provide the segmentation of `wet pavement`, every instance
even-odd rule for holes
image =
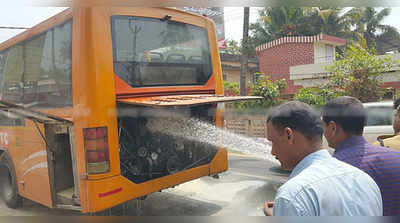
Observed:
[[[104,215],[126,215],[133,216],[137,215],[148,216],[263,216],[262,210],[264,201],[271,200],[274,198],[277,188],[287,180],[287,173],[279,170],[276,164],[261,158],[255,156],[233,153],[229,153],[229,170],[221,174],[219,179],[209,177],[205,177],[179,185],[173,188],[149,195],[146,200],[142,201],[135,200],[128,202],[125,206],[125,210],[120,207],[114,208],[110,211],[102,213]],[[0,216],[71,215],[80,215],[80,213],[73,211],[53,210],[30,201],[25,201],[23,208],[15,210],[8,208],[0,201]]]

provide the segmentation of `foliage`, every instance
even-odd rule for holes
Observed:
[[[376,48],[380,54],[381,54],[394,48],[395,46],[396,49],[400,42],[400,35],[395,27],[388,25],[381,24],[389,14],[390,16],[391,10],[390,8],[384,8],[378,11],[376,8],[370,7],[363,7],[361,8],[353,8],[347,13],[352,20],[355,27],[355,33],[358,33],[366,42],[367,48]],[[357,39],[360,40],[360,38]]]
[[[256,23],[250,24],[250,28],[249,45],[253,48],[284,36],[309,36],[323,33],[347,39],[348,40],[358,42],[365,40],[366,44],[369,48],[376,48],[381,54],[390,50],[398,49],[400,42],[400,35],[394,27],[382,24],[383,20],[390,14],[390,8],[385,8],[378,11],[373,7],[355,8],[345,11],[341,8],[337,7],[305,7],[297,8],[286,6],[280,7],[267,7],[259,11],[260,18]]]
[[[325,69],[331,72],[328,84],[324,87],[331,91],[336,92],[342,92],[346,94],[357,98],[363,102],[377,101],[381,98],[384,92],[380,86],[382,81],[382,73],[390,71],[392,67],[398,63],[398,61],[393,61],[390,56],[382,57],[377,57],[374,53],[375,51],[364,48],[358,45],[349,45],[343,55],[337,55],[338,60],[334,61],[334,65],[326,67]]]
[[[320,34],[321,32],[340,37],[347,38],[351,36],[351,21],[348,16],[342,15],[342,8],[308,7],[296,8],[285,6],[281,7],[267,7],[259,11],[260,18],[257,22],[250,25],[250,43],[256,46],[284,36],[307,36]]]
[[[253,102],[253,105],[257,106],[266,107],[270,107],[281,103],[282,102],[280,98],[281,94],[281,92],[287,88],[287,83],[285,79],[278,80],[273,82],[274,81],[271,81],[269,76],[259,73],[257,73],[258,77],[256,83],[254,84],[250,84],[250,95],[263,97],[263,99],[259,100]]]
[[[285,79],[278,80],[274,82],[270,80],[270,77],[257,72],[258,78],[255,84],[250,83],[249,86],[250,86],[249,95],[254,96],[260,96],[263,98],[259,100],[244,101],[232,103],[234,107],[239,109],[254,108],[265,108],[273,106],[282,103],[282,99],[280,98],[281,92],[287,88],[287,83]],[[234,83],[224,82],[224,87],[225,91],[232,92],[236,92],[236,96],[240,94],[239,87],[238,83]]]
[[[259,11],[260,17],[256,23],[250,24],[249,29],[250,33],[249,38],[249,44],[253,46],[250,48],[252,48],[265,43],[281,37],[289,33],[293,35],[298,33],[297,30],[297,25],[298,21],[296,19],[300,17],[303,14],[300,8],[297,10],[291,10],[292,8],[284,6],[282,7],[267,7]]]
[[[345,95],[345,91],[332,91],[331,89],[323,88],[303,88],[299,90],[299,92],[295,95],[294,99],[317,107],[323,106],[328,101],[337,97]]]
[[[234,82],[223,81],[223,83],[225,94],[232,95],[240,95],[240,91],[239,84],[240,83]]]
[[[242,51],[241,43],[240,45],[237,41],[233,40],[226,40],[226,47],[225,49],[226,53],[236,55],[241,55],[241,49]]]

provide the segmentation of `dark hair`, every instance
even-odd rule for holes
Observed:
[[[331,100],[323,107],[322,112],[322,118],[325,123],[328,123],[333,120],[336,124],[340,125],[344,132],[354,134],[361,135],[367,119],[367,115],[362,103],[357,99],[353,97],[347,96],[342,96],[335,99]]]
[[[396,99],[393,104],[393,108],[397,110],[398,106],[399,108],[400,102],[400,97]]]
[[[292,101],[283,104],[277,107],[270,113],[268,117],[267,122],[271,122],[274,126],[278,127],[283,130],[284,128],[288,127],[299,132],[303,134],[307,139],[312,140],[316,138],[322,139],[323,130],[322,123],[320,116],[308,105],[302,102],[296,101]]]

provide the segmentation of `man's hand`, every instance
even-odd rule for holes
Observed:
[[[273,214],[271,208],[273,207],[274,203],[275,202],[265,202],[264,205],[264,214],[267,216],[273,216]]]

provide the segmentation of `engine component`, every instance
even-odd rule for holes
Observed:
[[[135,161],[130,163],[129,164],[129,170],[133,175],[138,176],[142,175],[143,174],[145,170],[144,163],[141,159],[135,159]]]
[[[174,144],[176,150],[179,151],[183,151],[185,147],[184,146],[184,145],[183,141],[179,140],[176,140]]]
[[[172,135],[160,130],[148,127],[152,123],[157,123],[167,128],[174,127],[185,124],[185,118],[169,118],[159,116],[162,112],[142,107],[134,107],[135,113],[129,116],[129,112],[119,112],[118,120],[119,132],[120,153],[121,171],[122,175],[135,183],[141,183],[156,178],[205,164],[210,162],[216,153],[216,147],[206,142],[197,142],[192,139],[177,135]],[[180,110],[174,109],[170,112],[177,114],[181,113],[190,114],[186,119],[194,118],[204,122],[215,123],[214,117],[209,116],[211,105],[206,106],[188,107]],[[118,112],[125,108],[118,107]],[[172,131],[176,131],[180,129],[172,129]],[[130,106],[128,110],[133,108]]]
[[[137,155],[140,157],[145,158],[146,157],[148,152],[146,148],[144,147],[140,147],[137,151]]]
[[[151,157],[154,161],[157,160],[158,156],[158,154],[154,152],[152,154],[151,152]]]
[[[166,168],[169,174],[173,174],[180,171],[181,169],[181,162],[177,156],[173,156],[175,157],[172,157],[168,159]]]

